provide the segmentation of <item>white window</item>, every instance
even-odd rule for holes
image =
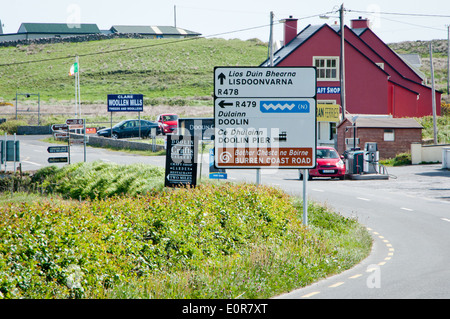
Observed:
[[[317,70],[317,81],[339,81],[339,57],[313,57],[313,64]]]
[[[337,132],[336,123],[332,122],[330,122],[329,127],[329,140],[334,140],[335,136],[336,134],[337,136]]]
[[[392,129],[385,129],[384,132],[384,141],[395,141],[395,137],[394,130]]]
[[[376,63],[376,65],[377,65],[382,69],[384,70],[384,63]]]

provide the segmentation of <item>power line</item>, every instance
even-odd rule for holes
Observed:
[[[167,42],[162,42],[139,46],[117,49],[106,51],[100,51],[82,54],[78,54],[61,57],[57,57],[37,60],[23,61],[8,63],[0,64],[0,67],[5,66],[21,65],[25,64],[47,62],[60,60],[71,59],[77,57],[75,56],[83,57],[114,53],[131,50],[135,50],[147,48],[151,47],[155,47],[168,45],[175,44],[182,42],[204,38],[214,37],[240,32],[248,31],[256,29],[271,26],[268,24],[266,25],[256,26],[237,30],[220,33],[203,36],[198,36],[189,38],[179,39]]]
[[[392,15],[407,16],[427,17],[444,18],[450,18],[450,15],[446,15],[426,14],[422,14],[410,13],[406,13],[386,12],[378,12],[378,11],[375,13],[380,14]],[[345,9],[345,11],[352,12],[361,13],[372,14],[375,12],[371,11],[365,11],[357,10]]]
[[[168,42],[154,43],[147,45],[132,47],[117,49],[106,51],[101,51],[89,53],[72,55],[61,57],[42,59],[37,60],[23,61],[8,63],[0,64],[0,67],[4,66],[8,66],[28,64],[35,63],[48,62],[60,60],[71,59],[75,58],[76,56],[81,57],[93,56],[98,55],[107,54],[125,51],[131,50],[135,50],[154,47],[175,44],[182,42],[204,38],[208,38],[226,35],[229,34],[248,31],[257,29],[261,28],[270,27],[270,24],[266,24],[264,25],[256,26],[225,32],[203,36],[198,36],[189,38],[179,39],[172,41]],[[333,12],[327,12],[325,13],[318,14],[302,17],[298,20],[303,20],[315,17],[322,16]],[[278,20],[280,21],[274,22],[274,24],[280,24],[282,20]]]
[[[106,51],[101,51],[89,53],[72,55],[61,57],[57,57],[44,59],[6,63],[0,64],[0,67],[5,66],[21,65],[26,64],[48,62],[75,58],[76,56],[83,57],[91,56],[114,53],[131,50],[136,50],[154,47],[169,45],[187,41],[220,36],[235,33],[248,31],[266,27],[270,27],[270,24],[267,24],[258,26],[245,28],[231,31],[208,35],[189,38],[179,39],[173,41],[157,43],[153,43],[148,45],[139,46],[117,49]],[[450,15],[433,15],[425,14],[405,13],[383,12],[377,12],[377,14],[381,14],[405,16],[437,17],[450,18]],[[307,16],[298,18],[301,20],[305,20],[311,18],[323,16],[329,14],[337,12],[335,11],[329,11],[329,12]],[[345,11],[350,12],[373,14],[373,12],[368,11],[345,9]],[[276,22],[276,24],[280,24],[282,20]],[[434,29],[430,27],[420,26],[423,27]]]
[[[387,18],[385,17],[380,17],[385,20],[394,22],[404,24],[413,26],[417,27],[430,29],[440,31],[446,31],[445,29],[433,27],[426,26],[412,23],[401,21],[396,20]]]

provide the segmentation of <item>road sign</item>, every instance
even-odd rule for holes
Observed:
[[[69,125],[69,129],[71,130],[74,129],[83,129],[84,127],[84,125],[83,124],[79,125],[81,124],[72,124],[74,125]]]
[[[311,98],[303,99],[267,99],[248,98],[246,99],[217,99],[215,107],[216,129],[215,139],[216,151],[220,152],[216,159],[216,165],[223,168],[242,167],[276,167],[293,168],[306,167],[311,168],[315,167],[316,127],[315,119],[316,117],[315,100]],[[218,106],[219,101],[230,101],[231,106],[223,107]]]
[[[63,132],[63,131],[61,132],[55,132],[54,135],[55,138],[65,138],[69,137],[69,136],[68,132]]]
[[[68,146],[50,146],[52,147],[48,147],[47,150],[48,153],[64,153],[69,151],[69,150]]]
[[[68,157],[50,157],[49,159],[48,157],[48,162],[51,163],[64,163],[68,162]]]
[[[84,140],[82,139],[71,139],[70,142],[70,144],[83,144],[84,142]]]
[[[213,139],[214,133],[214,118],[178,118],[178,135],[187,135],[198,136],[202,140],[209,140]]]
[[[316,166],[316,75],[315,68],[298,67],[286,68],[239,68],[225,68],[215,68],[215,98],[214,102],[215,136],[215,163],[218,168],[243,168],[247,167],[256,168],[272,167],[309,169]]]
[[[214,149],[210,149],[209,152],[209,178],[212,179],[227,179],[227,174],[225,169],[223,169],[215,167],[214,162]]]
[[[94,134],[98,131],[97,130],[94,126],[94,128],[86,128],[86,134]]]
[[[1,160],[0,160],[2,164],[6,161],[20,162],[20,141],[18,140],[0,140],[0,156]]]
[[[84,119],[67,119],[66,122],[67,125],[83,125],[84,123]]]
[[[198,141],[198,137],[192,136],[172,135],[168,135],[167,140],[166,165],[165,168],[165,187],[175,187],[185,185],[196,186],[197,174]]]
[[[241,98],[244,97],[298,97],[312,98],[316,96],[316,70],[312,67],[219,67],[214,68],[214,91],[215,97]]]
[[[144,103],[143,102],[143,94],[107,94],[107,102],[108,112],[142,112]]]
[[[68,125],[66,124],[53,124],[51,128],[52,128],[52,131],[61,131],[68,130]]]

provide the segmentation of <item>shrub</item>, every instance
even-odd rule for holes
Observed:
[[[49,167],[39,170],[35,175],[33,180],[37,182],[48,193],[57,193],[67,198],[80,199],[87,199],[102,198],[125,194],[132,196],[139,194],[144,194],[155,189],[162,189],[164,172],[163,168],[142,164],[138,164],[122,165],[97,161],[98,162],[85,163],[81,162],[59,168],[54,167]]]
[[[311,229],[305,228],[298,217],[302,215],[294,206],[293,199],[280,190],[262,186],[223,183],[200,185],[194,189],[185,188],[148,192],[144,195],[124,195],[84,201],[60,200],[7,203],[0,208],[0,297],[9,298],[233,298],[240,296],[247,298],[266,298],[310,283],[318,279],[345,269],[367,255],[370,248],[370,238],[355,221],[317,210],[311,205]]]
[[[4,121],[1,125],[0,123],[0,130],[7,133],[7,134],[12,135],[15,133],[17,133],[17,130],[18,126],[25,126],[29,124],[26,121],[22,120],[9,120],[5,122]]]
[[[394,158],[383,160],[380,161],[380,163],[386,166],[398,166],[411,165],[412,162],[411,157],[411,153],[399,153],[401,154],[397,154]]]

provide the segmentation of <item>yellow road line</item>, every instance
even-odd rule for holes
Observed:
[[[307,294],[301,297],[303,298],[307,298],[311,297],[320,293],[321,292],[315,291],[317,292],[314,292]]]
[[[329,286],[331,288],[335,288],[345,283],[343,282],[338,282],[334,284]]]

